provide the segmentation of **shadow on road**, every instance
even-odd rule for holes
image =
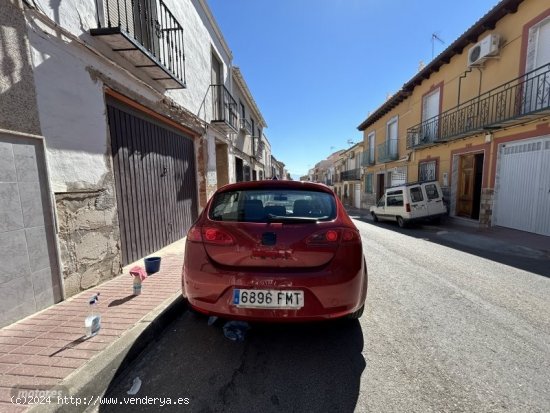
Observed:
[[[359,394],[361,375],[366,366],[362,352],[364,343],[361,326],[358,321],[302,324],[253,324],[244,342],[231,342],[223,336],[221,319],[212,326],[207,326],[207,318],[187,312],[167,328],[158,341],[149,346],[140,359],[111,384],[107,392],[107,397],[131,397],[126,394],[136,376],[142,381],[141,389],[135,397],[189,398],[189,406],[174,406],[168,411],[233,412],[283,412],[325,411],[354,412]],[[121,411],[148,411],[159,409],[158,405],[102,406],[100,412]]]
[[[394,222],[374,222],[369,218],[358,216],[352,216],[352,218],[369,224],[415,238],[422,239],[493,261],[550,278],[550,243],[546,242],[547,237],[539,236],[546,241],[541,242],[540,249],[536,249],[489,237],[480,233],[463,231],[447,225],[438,226],[415,224],[410,225],[406,228],[401,228]]]

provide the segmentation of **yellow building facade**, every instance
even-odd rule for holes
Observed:
[[[375,164],[363,165],[365,176],[365,208],[373,204],[386,187],[408,182],[438,180],[443,190],[451,216],[485,226],[497,225],[550,236],[550,7],[548,2],[536,0],[503,0],[477,22],[374,112],[357,128],[364,132],[364,146],[375,152]]]

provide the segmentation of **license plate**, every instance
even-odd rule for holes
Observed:
[[[304,307],[304,292],[299,290],[261,290],[235,289],[233,296],[233,304],[238,307],[245,308],[257,308],[280,309],[298,309]]]

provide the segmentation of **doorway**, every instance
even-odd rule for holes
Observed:
[[[481,195],[483,172],[484,153],[477,153],[475,154],[469,154],[460,156],[459,161],[459,172],[458,189],[456,211],[457,216],[478,220],[479,219]]]
[[[377,200],[383,195],[385,187],[385,179],[384,173],[382,173],[377,175],[377,190],[376,194]]]

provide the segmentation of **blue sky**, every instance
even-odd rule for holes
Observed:
[[[446,43],[434,42],[435,56],[442,51],[496,4],[496,0],[267,0],[208,0],[212,11],[234,56],[234,65],[239,66],[268,126],[265,132],[270,141],[273,155],[284,163],[294,178],[305,175],[308,169],[334,151],[349,147],[347,140],[359,141],[363,136],[356,128],[365,118],[416,73],[420,60],[427,64],[432,58],[432,32]]]

